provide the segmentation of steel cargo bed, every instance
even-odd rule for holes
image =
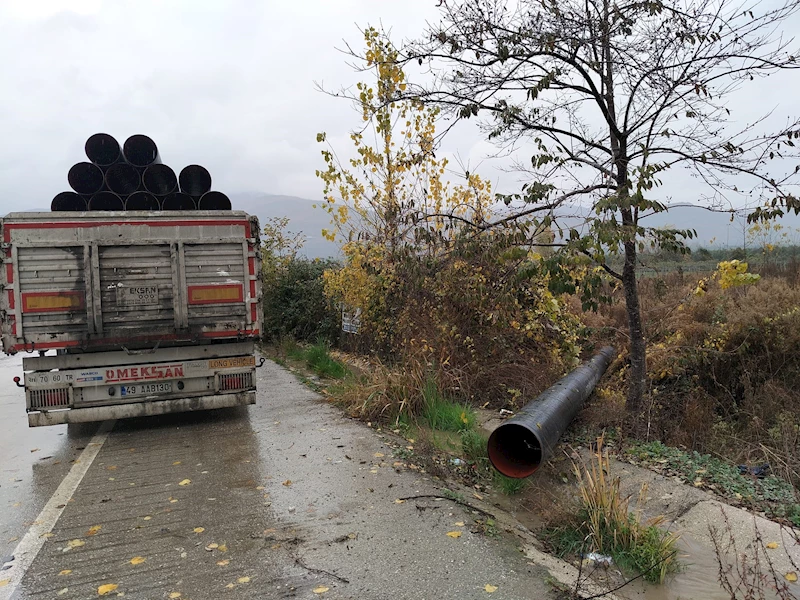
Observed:
[[[260,272],[259,227],[257,219],[240,211],[196,211],[188,212],[78,212],[12,213],[0,220],[3,263],[1,300],[3,349],[7,354],[53,349],[75,352],[92,352],[123,349],[131,350],[254,339],[259,336],[260,305]]]

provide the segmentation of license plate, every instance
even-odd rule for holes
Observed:
[[[137,396],[155,394],[164,394],[172,392],[172,383],[154,383],[152,384],[142,384],[121,386],[121,396]]]

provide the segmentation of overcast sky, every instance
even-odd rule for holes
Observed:
[[[53,195],[68,188],[66,175],[70,165],[85,159],[83,149],[86,138],[97,131],[113,134],[121,144],[130,134],[145,133],[157,142],[163,162],[177,170],[194,162],[208,167],[216,189],[227,193],[260,192],[318,198],[322,188],[313,171],[323,166],[315,133],[325,130],[337,148],[345,146],[348,132],[360,122],[348,101],[334,99],[317,91],[313,82],[323,82],[333,89],[359,80],[337,49],[345,39],[360,48],[359,26],[382,23],[392,29],[395,41],[421,34],[427,20],[437,21],[436,0],[297,0],[293,2],[249,0],[0,0],[0,82],[0,117],[3,123],[3,142],[0,146],[0,215],[17,208],[48,207]],[[762,84],[743,93],[736,102],[743,116],[752,109],[777,108],[780,116],[797,106],[798,75],[791,73],[767,87]],[[459,153],[473,170],[491,147],[469,129],[445,141],[445,154]],[[517,186],[513,177],[486,167],[487,175],[508,192]],[[683,174],[673,173],[671,191],[685,192],[691,185]]]

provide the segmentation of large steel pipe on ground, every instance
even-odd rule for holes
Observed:
[[[203,195],[198,202],[198,210],[231,210],[232,205],[228,197],[223,193],[216,191],[210,191]]]
[[[552,453],[560,437],[594,389],[599,380],[616,356],[616,350],[611,347],[604,347],[590,361],[575,369],[520,410],[518,414],[495,429],[488,441],[488,455],[493,466],[502,474],[514,478],[524,478],[533,474]]]
[[[157,196],[165,196],[176,191],[178,185],[178,181],[173,169],[166,165],[162,164],[155,164],[147,167],[142,176],[142,180],[145,190]]]
[[[109,211],[120,211],[124,210],[124,202],[120,196],[110,191],[101,191],[90,198],[88,205],[88,210]]]
[[[87,203],[85,199],[75,192],[66,191],[58,194],[54,197],[51,203],[51,211],[87,211]]]
[[[105,175],[106,184],[109,190],[114,193],[123,196],[129,195],[140,189],[141,183],[141,177],[139,171],[132,165],[125,163],[118,163],[108,168]]]
[[[88,162],[79,162],[72,166],[68,172],[68,181],[70,186],[77,194],[86,194],[90,195],[98,192],[102,190],[104,182],[104,178],[103,171],[95,164]]]
[[[199,165],[190,165],[182,169],[179,175],[179,179],[180,191],[197,199],[209,192],[211,188],[212,180],[208,170]]]
[[[123,146],[123,154],[126,161],[136,167],[142,169],[161,162],[156,144],[152,139],[145,135],[138,134],[128,137]]]
[[[160,210],[160,205],[158,199],[151,193],[144,191],[140,191],[130,195],[125,202],[125,210],[132,211],[156,211]]]
[[[180,192],[176,192],[166,196],[162,202],[162,210],[167,211],[177,211],[196,210],[196,204],[193,198],[187,194]]]
[[[87,141],[85,145],[85,153],[91,162],[102,168],[108,167],[121,159],[120,145],[113,136],[103,133],[98,133],[91,136]]]

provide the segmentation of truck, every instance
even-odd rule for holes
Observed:
[[[248,405],[256,403],[255,344],[260,334],[261,308],[261,259],[259,219],[242,211],[202,210],[198,211],[160,211],[14,212],[0,219],[0,252],[4,266],[0,280],[0,336],[5,354],[27,353],[17,385],[24,388],[29,427],[87,422]]]

